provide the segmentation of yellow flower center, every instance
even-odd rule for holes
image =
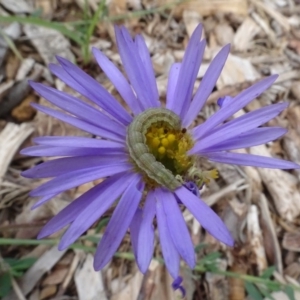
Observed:
[[[151,154],[153,154],[157,161],[161,162],[164,166],[174,174],[174,176],[179,175],[184,175],[187,171],[193,164],[193,156],[186,155],[188,151],[192,148],[194,143],[190,135],[186,131],[186,129],[178,130],[171,128],[169,124],[163,121],[159,121],[152,124],[148,129],[146,133],[146,144],[148,147]]]
[[[217,178],[217,171],[202,171],[200,164],[199,157],[192,155],[188,155],[188,151],[193,147],[194,143],[192,137],[185,128],[181,128],[181,121],[178,115],[165,108],[149,108],[134,118],[127,128],[126,144],[127,144],[130,160],[133,164],[135,171],[141,174],[148,188],[151,189],[162,186],[172,191],[174,191],[186,182],[192,181],[200,188],[212,178]]]

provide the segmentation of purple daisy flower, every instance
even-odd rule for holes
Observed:
[[[117,45],[128,80],[108,58],[97,49],[93,49],[94,57],[131,110],[130,113],[95,80],[69,61],[58,57],[59,65],[50,65],[50,70],[69,86],[99,106],[99,110],[75,97],[42,84],[30,82],[36,92],[66,113],[33,103],[36,109],[98,137],[40,137],[33,139],[37,145],[23,150],[23,154],[34,156],[58,156],[63,157],[43,163],[23,172],[23,176],[31,178],[53,178],[32,191],[30,196],[41,197],[35,208],[66,190],[100,178],[107,178],[72,202],[45,225],[38,237],[43,238],[69,225],[60,241],[59,249],[65,249],[75,241],[91,226],[118,200],[117,204],[95,253],[94,268],[99,271],[108,263],[116,251],[129,227],[134,254],[139,268],[145,274],[153,256],[154,242],[154,231],[153,222],[156,218],[161,247],[167,269],[174,279],[174,288],[180,288],[181,280],[179,276],[180,257],[193,269],[196,263],[193,244],[180,209],[183,204],[210,234],[227,245],[233,246],[234,242],[228,230],[218,215],[199,198],[199,189],[212,178],[217,178],[217,172],[201,170],[199,158],[221,163],[283,169],[292,169],[300,167],[292,162],[267,157],[229,152],[234,149],[249,147],[269,142],[285,134],[287,129],[259,127],[276,116],[287,107],[287,103],[272,104],[229,121],[225,121],[266,90],[277,79],[276,75],[263,79],[233,98],[227,97],[219,101],[220,109],[204,123],[194,128],[191,126],[214,87],[227,58],[230,49],[229,45],[222,48],[210,65],[193,97],[193,89],[206,44],[205,40],[200,41],[202,26],[198,25],[189,42],[182,63],[175,63],[170,69],[165,109],[160,102],[155,77],[149,53],[142,36],[138,35],[133,39],[125,28],[115,28]]]

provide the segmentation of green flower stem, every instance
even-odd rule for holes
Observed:
[[[286,287],[286,286],[290,287],[295,290],[300,291],[300,287],[295,285],[289,284],[283,284],[279,282],[277,282],[273,280],[268,279],[254,276],[250,275],[243,274],[220,270],[218,269],[208,270],[202,265],[197,265],[194,270],[202,273],[205,272],[209,272],[220,275],[223,275],[227,277],[238,278],[243,280],[249,282],[257,284],[263,284],[269,287],[273,287],[274,288],[282,286],[282,287]]]
[[[294,290],[300,291],[300,287],[292,284],[283,284],[269,279],[248,275],[236,273],[233,272],[220,270],[216,268],[211,269],[200,264],[195,267],[194,270],[201,273],[208,272],[229,277],[238,278],[250,283],[252,283],[260,285],[264,285],[272,289],[283,289],[288,287]],[[44,245],[49,245],[54,246],[59,243],[59,239],[45,239],[41,240],[29,239],[20,239],[0,238],[0,245],[7,245],[30,246],[30,245],[34,246],[43,244]],[[95,252],[96,247],[85,246],[79,243],[75,243],[68,248],[71,249],[79,249],[88,252]],[[129,252],[116,252],[114,256],[116,257],[125,259],[133,261],[135,259],[133,253]],[[84,240],[92,240],[96,238],[96,236],[84,236],[79,239]],[[154,258],[163,264],[164,260],[161,258]]]
[[[16,56],[17,58],[18,56],[18,59],[22,61],[23,59],[22,55],[21,54],[18,50],[13,40],[1,29],[0,30],[0,34],[3,38],[9,47]]]
[[[38,17],[30,16],[26,17],[18,16],[0,16],[0,23],[5,23],[18,22],[22,24],[30,24],[56,30],[76,43],[82,48],[84,60],[86,62],[90,59],[89,46],[90,39],[93,33],[99,19],[108,21],[112,22],[127,19],[141,17],[150,14],[162,12],[175,6],[182,3],[190,1],[191,0],[181,0],[170,3],[165,4],[158,7],[145,10],[140,10],[120,15],[114,16],[104,16],[105,6],[105,0],[102,0],[99,4],[97,11],[94,14],[91,20],[87,20],[70,22],[55,22],[42,19]],[[81,32],[75,28],[83,25],[88,25],[85,33],[81,33]],[[19,53],[15,53],[19,56]]]
[[[85,63],[87,63],[90,59],[89,43],[99,19],[103,19],[102,18],[104,14],[105,4],[105,0],[101,0],[95,13],[94,14],[92,19],[87,29],[86,35],[85,42],[83,46],[83,55]]]
[[[33,246],[40,245],[52,245],[50,246],[58,245],[59,241],[59,239],[45,239],[41,240],[27,239],[16,239],[4,238],[0,238],[0,245],[11,245],[26,246],[35,245]],[[97,249],[94,247],[90,247],[77,243],[70,245],[69,249],[79,249],[83,250],[87,252],[93,252]]]
[[[78,35],[78,32],[75,32],[67,28],[67,26],[63,23],[55,22],[44,20],[40,18],[34,17],[30,17],[10,16],[0,16],[0,21],[1,23],[5,23],[18,22],[22,24],[30,24],[56,30],[60,32],[64,35],[72,40],[78,44],[83,46],[84,44],[84,39]]]

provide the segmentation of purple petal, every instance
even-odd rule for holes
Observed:
[[[240,117],[230,121],[223,125],[217,128],[207,136],[200,140],[195,146],[190,153],[195,153],[200,151],[204,151],[204,149],[208,149],[220,143],[225,142],[229,139],[233,138],[237,136],[237,134],[241,134],[253,129],[265,123],[279,114],[283,110],[288,106],[288,102],[271,105],[248,113]]]
[[[114,200],[114,196],[122,193],[125,189],[128,184],[128,181],[131,180],[131,174],[122,173],[111,177],[105,180],[77,198],[61,211],[46,224],[41,231],[38,236],[39,239],[46,237],[58,231],[66,226],[72,222],[86,209],[97,199],[98,206],[94,211],[96,214],[100,208],[105,205],[109,207],[106,203],[106,201],[113,202]],[[103,198],[103,194],[107,194],[107,192],[110,197]],[[100,205],[98,201],[102,201]],[[89,217],[86,219],[89,220]]]
[[[138,240],[137,247],[137,261],[139,268],[142,273],[146,273],[150,264],[153,255],[154,247],[154,238],[153,219],[155,215],[156,208],[155,207],[155,201],[153,192],[150,191],[147,196],[143,211],[142,219],[140,224]]]
[[[78,92],[82,95],[84,95],[86,92],[85,88],[80,85],[78,85],[77,81],[72,78],[60,65],[56,64],[50,63],[48,67],[49,67],[50,71],[57,77],[64,82],[70,87]]]
[[[50,70],[58,77],[65,82],[72,88],[98,105],[117,120],[121,122],[125,125],[128,125],[132,120],[131,116],[126,111],[120,103],[110,94],[94,79],[79,68],[67,60],[61,57],[57,57],[57,61],[58,60],[62,67],[63,68],[53,68],[53,65],[50,66]],[[71,77],[71,80],[68,78]]]
[[[148,83],[145,68],[140,57],[137,53],[138,50],[135,43],[133,41],[128,32],[125,28],[119,28],[115,26],[116,39],[118,47],[119,53],[121,57],[124,68],[141,104],[143,109],[146,109],[152,107],[158,107],[159,105],[158,99],[153,98],[152,90]]]
[[[135,179],[136,176],[132,175],[124,178],[122,184],[120,181],[118,186],[114,183],[107,188],[100,191],[95,199],[79,214],[62,237],[58,247],[59,250],[62,250],[66,248],[74,242],[87,230],[98,220],[124,191],[126,187],[130,182],[130,181]]]
[[[217,100],[217,104],[218,104],[220,108],[225,107],[229,104],[230,104],[233,99],[233,97],[229,96],[226,96],[222,97]]]
[[[233,99],[231,104],[221,109],[217,112],[204,123],[198,126],[194,130],[194,135],[195,139],[199,139],[205,136],[209,133],[211,129],[218,125],[230,117],[245,106],[250,102],[257,97],[273,84],[276,79],[277,79],[278,75],[272,75],[258,82],[242,92]]]
[[[112,148],[107,148],[99,149],[101,148],[69,147],[53,147],[45,145],[37,145],[39,146],[34,146],[26,148],[20,151],[20,153],[24,155],[35,156],[71,156],[93,156],[109,154],[116,155],[122,155],[120,154],[126,155],[126,153],[124,149]]]
[[[34,204],[31,208],[31,210],[32,210],[42,205],[47,202],[59,194],[50,194],[52,195],[48,195],[43,197]]]
[[[185,288],[181,285],[183,280],[181,276],[179,276],[173,281],[172,286],[172,288],[175,290],[179,289],[181,291],[182,297],[183,298],[185,297],[186,293],[186,292]]]
[[[188,127],[198,115],[204,104],[214,88],[217,81],[224,66],[230,50],[230,45],[225,45],[220,51],[213,60],[209,66],[201,82],[199,87],[189,108],[187,113],[184,117],[183,123],[183,127]]]
[[[174,192],[182,202],[194,216],[203,227],[213,236],[218,240],[222,242],[227,245],[232,246],[234,245],[234,241],[231,236],[226,226],[220,218],[207,204],[190,192],[184,187],[181,187]]]
[[[160,107],[159,96],[156,81],[155,74],[153,69],[152,62],[150,56],[150,54],[144,39],[142,35],[136,35],[135,39],[135,43],[141,60],[144,67],[144,71],[146,76],[149,87],[152,93],[151,94],[151,98],[154,105]]]
[[[143,110],[139,107],[139,103],[137,99],[132,90],[132,89],[127,80],[120,71],[99,49],[93,48],[93,54],[99,65],[106,75],[110,80],[113,84],[116,89],[120,94],[129,107],[135,115],[140,113]]]
[[[247,166],[252,166],[265,168],[278,169],[299,169],[300,167],[298,164],[289,161],[268,157],[256,155],[240,153],[222,152],[216,152],[212,153],[206,153],[202,155],[205,156],[210,160],[216,162],[228,164],[240,165]]]
[[[77,148],[75,147],[84,148],[98,148],[103,149],[107,148],[112,150],[113,149],[124,149],[124,143],[119,143],[111,141],[106,140],[102,140],[88,137],[64,136],[44,136],[42,137],[37,137],[33,139],[33,140],[36,144],[60,147],[68,147]]]
[[[286,129],[279,127],[269,127],[265,128],[257,128],[252,130],[245,133],[240,134],[235,137],[217,144],[211,147],[203,149],[203,152],[213,152],[229,150],[245,148],[259,145],[267,143],[276,139],[283,135],[288,131]]]
[[[179,276],[179,267],[180,259],[179,254],[175,246],[171,237],[167,222],[167,217],[164,211],[162,202],[163,200],[158,195],[156,198],[157,202],[156,203],[156,212],[158,227],[159,236],[163,255],[166,266],[171,276],[175,279]]]
[[[89,123],[85,121],[68,115],[56,110],[37,104],[33,103],[34,104],[31,104],[34,108],[44,113],[64,122],[94,135],[95,135],[106,138],[121,142],[125,139],[120,136]]]
[[[202,26],[203,25],[199,24],[193,33],[191,37],[184,55],[181,66],[180,71],[177,82],[175,93],[177,100],[171,108],[175,113],[183,118],[189,107],[192,96],[193,90],[194,85],[203,55],[206,42],[204,41],[200,42],[202,31]]]
[[[124,155],[115,159],[114,160],[114,156],[109,155],[105,156],[89,156],[88,158],[84,156],[80,157],[75,157],[61,158],[49,161],[39,164],[32,168],[23,172],[22,171],[22,176],[32,178],[46,178],[60,176],[64,174],[72,172],[96,167],[101,168],[106,168],[112,165],[116,165],[116,161],[121,164],[129,160]]]
[[[172,107],[175,107],[177,99],[175,92],[176,87],[177,85],[179,73],[180,73],[181,63],[174,63],[171,67],[168,78],[168,82],[166,100],[166,108],[172,110]]]
[[[72,96],[62,92],[50,87],[48,87],[38,83],[30,82],[31,87],[36,90],[39,94],[53,104],[62,109],[72,114],[80,119],[82,119],[92,124],[109,132],[111,132],[118,137],[121,136],[123,139],[126,135],[126,129],[124,125],[116,122],[98,110],[78,99]]]
[[[130,225],[130,234],[133,251],[136,261],[138,260],[138,244],[139,232],[140,226],[142,219],[143,210],[139,208],[137,208]]]
[[[157,197],[161,199],[161,203],[163,207],[166,217],[166,219],[170,234],[172,238],[174,244],[178,252],[181,256],[186,262],[190,268],[195,268],[195,258],[194,247],[192,242],[185,222],[174,195],[168,191],[160,189],[156,193]]]
[[[35,189],[31,191],[30,196],[44,196],[49,194],[53,194],[60,193],[71,188],[73,188],[83,184],[89,182],[102,178],[120,173],[131,169],[133,165],[126,163],[121,163],[119,164],[111,165],[107,167],[102,168],[96,167],[86,169],[82,169],[65,174],[57,177],[49,181]]]
[[[192,193],[196,196],[200,198],[200,195],[199,188],[196,184],[196,183],[192,181],[187,181],[189,182],[185,182],[184,186]],[[202,188],[201,186],[200,189]],[[180,203],[181,205],[181,202]]]
[[[96,271],[101,269],[107,264],[114,254],[119,246],[132,220],[134,213],[135,213],[141,199],[144,188],[144,183],[141,183],[141,179],[139,175],[135,175],[131,180],[131,182],[128,187],[125,191],[116,208],[109,222],[102,238],[99,243],[95,254],[94,267]]]

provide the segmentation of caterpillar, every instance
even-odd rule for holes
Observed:
[[[183,184],[175,177],[173,173],[164,166],[161,162],[157,161],[153,154],[150,153],[149,148],[146,143],[146,134],[151,125],[160,122],[164,122],[171,128],[177,130],[181,130],[181,120],[176,114],[169,110],[164,108],[150,108],[135,117],[131,124],[127,127],[127,135],[126,140],[130,157],[142,171],[146,173],[148,177],[152,179],[157,183],[173,191]]]

